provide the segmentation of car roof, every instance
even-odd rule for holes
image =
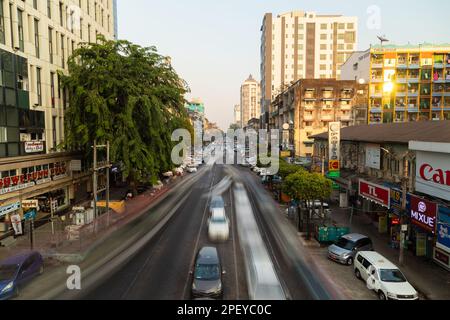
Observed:
[[[398,269],[398,267],[386,258],[377,252],[373,251],[362,251],[358,253],[361,255],[370,262],[377,268],[382,269]]]
[[[27,258],[37,253],[38,252],[32,251],[34,252],[25,252],[9,257],[2,261],[1,261],[0,265],[20,265],[24,263]]]
[[[219,259],[217,249],[214,247],[203,247],[200,251],[198,255],[197,262],[199,264],[217,264],[219,263]]]
[[[225,216],[225,209],[223,208],[213,208],[212,211],[212,216],[215,217],[221,217]]]
[[[342,238],[352,241],[358,241],[362,239],[367,239],[365,238],[369,239],[368,237],[360,234],[352,233],[354,234],[348,234],[343,236]]]

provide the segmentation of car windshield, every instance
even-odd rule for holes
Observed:
[[[198,264],[196,267],[194,278],[198,280],[209,280],[207,281],[214,280],[218,280],[220,277],[220,273],[219,266],[216,264]]]
[[[212,222],[215,223],[226,223],[226,219],[225,216],[215,216],[212,218]]]
[[[16,265],[4,265],[0,266],[0,281],[11,280],[13,279],[18,269],[18,266]]]
[[[220,208],[224,207],[224,202],[222,198],[214,198],[211,202],[211,208]]]
[[[380,275],[381,281],[385,282],[402,283],[406,282],[406,279],[399,269],[394,269],[390,270],[386,269],[382,269],[384,270],[380,270]]]
[[[353,250],[354,246],[355,246],[355,242],[352,241],[345,238],[341,238],[336,242],[336,246],[337,246],[344,249],[349,250]]]

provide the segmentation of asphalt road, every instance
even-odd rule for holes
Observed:
[[[231,189],[226,190],[223,195],[226,205],[226,211],[232,223],[230,238],[227,242],[218,244],[208,242],[207,230],[208,209],[212,190],[226,175],[224,167],[217,165],[206,169],[208,170],[190,190],[187,198],[164,228],[149,242],[127,263],[117,272],[89,293],[84,299],[97,300],[123,299],[156,300],[183,300],[190,299],[190,290],[192,278],[190,274],[197,252],[204,246],[217,246],[223,267],[227,272],[224,278],[224,300],[243,300],[248,299],[244,267],[240,248],[237,237],[234,208],[232,201]]]

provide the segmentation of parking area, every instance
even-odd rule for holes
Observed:
[[[316,263],[342,290],[344,294],[353,300],[377,300],[378,298],[375,292],[369,290],[364,282],[356,278],[353,271],[353,267],[342,265],[328,259],[327,254],[327,248],[325,247],[318,248],[314,247],[307,247],[311,255],[314,259]]]

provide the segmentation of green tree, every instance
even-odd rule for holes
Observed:
[[[301,214],[301,203],[306,208],[307,226],[307,237],[309,240],[311,231],[310,228],[310,220],[311,214],[314,209],[314,203],[317,199],[322,201],[330,197],[332,192],[332,182],[328,179],[317,173],[310,173],[304,170],[301,170],[296,173],[289,175],[285,180],[283,184],[283,191],[297,202],[299,215]],[[299,222],[301,219],[299,216]]]
[[[171,170],[171,151],[174,145],[171,139],[171,132],[177,128],[186,128],[193,132],[184,107],[185,103],[184,95],[188,90],[187,85],[178,76],[166,58],[158,54],[154,47],[144,48],[126,41],[108,41],[99,35],[97,43],[85,44],[75,51],[69,60],[69,76],[60,73],[63,88],[68,91],[70,99],[65,118],[66,123],[65,148],[69,150],[77,150],[83,152],[91,160],[92,146],[94,139],[100,142],[111,141],[111,161],[122,164],[125,176],[134,190],[137,182],[153,182],[158,179],[160,172]]]

